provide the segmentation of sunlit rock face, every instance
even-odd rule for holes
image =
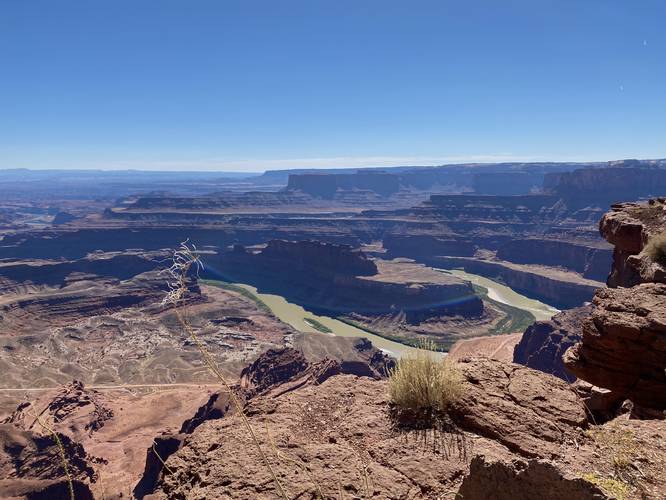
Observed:
[[[582,340],[568,351],[563,359],[568,370],[580,378],[598,386],[609,389],[631,400],[638,405],[661,410],[666,409],[666,307],[666,284],[646,283],[629,288],[603,289],[595,295],[592,314],[582,322]]]
[[[643,203],[616,204],[600,221],[600,231],[609,242],[615,245],[613,265],[608,281],[609,288],[599,290],[595,295],[591,315],[582,321],[581,340],[567,351],[564,357],[565,367],[579,378],[598,386],[611,390],[615,395],[629,399],[639,406],[660,410],[666,409],[666,282],[666,276],[662,262],[655,262],[645,248],[651,238],[662,233],[666,227],[665,199],[658,199]]]

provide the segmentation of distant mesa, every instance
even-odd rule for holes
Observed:
[[[52,223],[53,226],[63,225],[74,221],[80,218],[68,212],[64,211],[59,211],[54,217]]]
[[[398,192],[401,186],[399,176],[379,171],[377,172],[362,172],[351,174],[332,174],[328,175],[312,174],[300,174],[290,175],[287,186],[287,190],[299,190],[319,198],[332,199],[338,190],[368,190],[386,197]]]

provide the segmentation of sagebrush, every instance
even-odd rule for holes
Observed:
[[[436,413],[444,413],[451,403],[459,399],[462,394],[464,385],[462,373],[455,363],[446,358],[428,351],[429,346],[426,342],[421,349],[400,359],[389,377],[389,392],[392,403],[400,409],[431,412]]]

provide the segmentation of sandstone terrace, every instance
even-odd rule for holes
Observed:
[[[256,310],[256,304],[232,292],[193,284],[194,300],[188,306],[193,313],[196,326],[215,349],[226,349],[222,344],[234,344],[228,355],[243,354],[237,358],[223,360],[231,376],[268,346],[297,345],[305,352],[315,353],[317,359],[308,358],[304,365],[327,367],[325,371],[310,369],[279,380],[277,386],[254,377],[257,386],[243,386],[243,390],[250,389],[248,407],[255,427],[262,430],[263,444],[277,447],[276,458],[291,489],[309,494],[316,490],[312,477],[328,493],[366,494],[371,489],[379,495],[393,491],[429,498],[461,492],[471,499],[488,493],[483,488],[490,485],[494,491],[505,491],[508,499],[543,491],[543,484],[558,485],[563,495],[583,498],[604,495],[598,487],[608,480],[622,481],[631,496],[657,497],[663,486],[659,481],[664,475],[660,460],[663,455],[663,422],[654,416],[659,414],[661,380],[653,374],[660,365],[659,350],[639,343],[638,348],[651,350],[650,363],[641,363],[637,374],[637,359],[647,359],[639,353],[614,368],[618,375],[614,378],[598,378],[599,354],[608,355],[613,351],[594,342],[600,337],[604,343],[616,342],[617,326],[629,322],[637,326],[647,340],[659,340],[660,283],[660,269],[642,255],[643,235],[658,230],[657,216],[647,218],[646,230],[638,228],[639,242],[625,238],[641,220],[636,214],[648,210],[649,205],[623,207],[617,206],[602,222],[602,230],[612,220],[621,221],[612,234],[618,237],[610,284],[638,282],[637,288],[627,291],[608,289],[596,295],[591,321],[599,331],[586,330],[574,352],[583,363],[574,370],[580,378],[609,386],[583,392],[582,386],[573,386],[579,395],[572,393],[571,387],[549,375],[511,364],[485,360],[461,360],[468,389],[458,408],[452,408],[450,414],[457,427],[438,435],[431,431],[426,450],[416,444],[421,437],[403,429],[396,430],[387,411],[386,384],[371,363],[377,357],[366,347],[343,349],[334,345],[311,344],[309,339],[280,327],[281,335],[270,336],[278,326],[273,319]],[[70,246],[59,240],[61,236],[76,233],[87,224],[103,221],[92,244],[127,245],[102,228],[108,222],[96,216],[70,221],[50,231],[56,239],[41,238],[49,232],[37,230],[18,231],[4,243],[5,257],[24,248],[34,252],[36,259],[27,266],[22,262],[5,260],[2,268],[15,274],[6,276],[2,286],[17,299],[10,299],[2,317],[22,327],[27,334],[22,342],[11,343],[10,348],[20,350],[22,365],[11,356],[5,357],[15,364],[8,370],[19,380],[37,365],[43,366],[49,383],[67,381],[73,373],[70,365],[50,362],[59,355],[86,355],[76,338],[101,333],[100,345],[111,345],[107,360],[120,353],[129,359],[129,365],[135,366],[136,353],[144,350],[146,345],[127,343],[127,337],[114,341],[117,330],[101,331],[109,325],[108,316],[114,317],[122,332],[136,316],[142,319],[134,326],[151,329],[160,342],[174,341],[175,352],[199,371],[188,374],[200,384],[206,373],[183,338],[173,338],[173,331],[159,331],[175,326],[168,313],[150,306],[163,291],[151,270],[124,277],[108,272],[105,260],[118,258],[109,253],[94,255],[82,252],[88,243],[78,234],[69,241],[81,244]],[[115,409],[118,420],[106,419],[107,432],[118,432],[125,418],[146,426],[131,445],[133,465],[145,458],[146,470],[142,477],[155,470],[155,457],[150,438],[155,429],[173,426],[155,438],[157,448],[174,474],[158,466],[148,490],[158,497],[176,494],[228,495],[241,498],[249,491],[268,498],[274,495],[269,482],[250,483],[237,471],[248,467],[260,475],[266,472],[250,450],[230,466],[227,458],[245,442],[236,418],[227,418],[222,394],[189,415],[180,414],[192,410],[175,408],[183,422],[207,415],[183,442],[178,435],[183,427],[163,420],[142,419],[140,402],[152,388],[134,389],[121,381],[122,389],[101,388],[97,391],[135,391],[126,401],[137,403],[130,413]],[[448,256],[497,261],[501,250],[488,243],[505,237],[499,233],[476,233],[477,242],[470,246],[466,240],[441,238],[445,231],[429,240],[456,249],[453,253],[474,251],[471,255]],[[618,477],[608,440],[600,440],[597,436],[615,433],[631,436],[633,451],[628,462],[638,465],[639,473],[631,466]],[[76,470],[78,485],[88,485],[99,492],[103,483],[91,481],[87,467],[97,467],[106,479],[110,492],[118,483],[124,486],[138,478],[135,468],[131,480],[112,467],[88,465]],[[411,273],[400,273],[399,266],[404,265],[416,274],[417,263],[390,260],[392,256],[378,238],[367,241],[381,258],[375,265],[380,269],[386,267],[388,282],[401,281]],[[55,328],[43,339],[33,338],[31,330],[39,319],[39,311],[48,309],[55,302],[62,314],[57,314],[65,324],[75,320],[74,328],[86,327],[79,332],[64,324]],[[11,469],[12,487],[32,487],[24,481],[47,481],[41,486],[56,487],[60,480],[57,463],[50,462],[54,476],[33,478],[29,460],[24,462],[27,468]],[[136,235],[135,243],[156,245],[176,236],[185,228],[162,226],[162,236],[153,241],[141,232],[131,233],[129,224],[122,230]],[[103,403],[102,396],[97,395],[97,402],[80,405],[92,411],[91,416],[63,412],[62,433],[72,432],[71,417],[85,423]],[[30,436],[40,430],[33,427],[21,438],[34,443],[36,458],[42,449],[48,454],[53,446]],[[97,429],[86,441],[85,451],[105,449],[102,431]],[[596,429],[584,405],[598,404],[600,394],[608,406],[595,410],[594,421],[602,426]],[[310,474],[283,457],[294,454],[309,461]],[[36,267],[44,270],[42,283],[26,283],[25,277]],[[213,255],[221,250],[213,238],[223,233],[216,228],[208,234],[211,242],[206,251]],[[338,405],[350,408],[351,422],[327,410]],[[71,392],[74,405],[90,400],[77,385]],[[38,257],[50,248],[68,253],[57,259]],[[223,340],[216,335],[221,326],[241,331]],[[100,317],[87,325],[74,319],[82,312]],[[139,302],[134,306],[107,298],[136,296]],[[153,370],[168,383],[177,369]],[[320,356],[336,352],[344,353],[332,365]],[[646,314],[634,303],[647,301],[656,312]],[[591,266],[580,267],[580,257],[574,257],[569,266],[578,266],[580,276]],[[45,394],[34,408],[41,408],[57,395]],[[567,231],[577,227],[584,233],[588,230],[565,221],[560,229]],[[428,270],[420,271],[418,281],[433,278]],[[344,422],[339,427],[318,423],[320,415],[327,422]],[[58,327],[74,335],[62,342]],[[11,426],[20,425],[20,413],[13,413]],[[313,380],[313,374],[333,374],[337,370],[343,373]],[[298,432],[292,426],[296,415],[302,415]],[[141,367],[148,373],[158,365],[149,362]],[[486,221],[477,226],[479,232],[493,226]],[[10,443],[16,443],[13,430],[5,435]],[[32,348],[41,344],[48,349],[42,354]],[[499,222],[511,216],[508,211],[494,220]],[[357,424],[372,422],[368,429],[358,429]],[[173,387],[174,395],[191,389]],[[537,221],[530,214],[524,228]],[[574,247],[584,247],[583,239],[575,240]],[[403,224],[413,216],[399,214]],[[473,447],[457,447],[460,442],[473,443]],[[360,353],[354,362],[348,361],[353,352]],[[84,367],[100,361],[84,359]],[[145,262],[130,255],[127,262]],[[218,445],[215,435],[228,438]],[[426,464],[440,464],[441,468],[429,469]],[[365,214],[368,220],[377,220],[374,214]],[[625,217],[632,219],[630,224],[622,226]],[[474,232],[474,221],[466,220]],[[156,351],[148,350],[149,361]],[[602,248],[596,242],[588,248]],[[61,373],[49,372],[60,366]],[[37,391],[28,391],[32,400]],[[78,267],[85,272],[69,272]],[[477,247],[478,241],[484,241],[483,248]],[[659,201],[651,203],[659,210]],[[351,248],[358,248],[359,238]],[[210,415],[206,409],[216,407]]]

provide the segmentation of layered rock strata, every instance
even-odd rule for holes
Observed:
[[[651,238],[662,233],[666,227],[665,200],[659,199],[642,204],[631,203],[614,205],[611,211],[600,221],[600,232],[612,243],[616,245],[612,271],[608,281],[610,288],[599,290],[594,297],[592,314],[582,322],[582,340],[567,351],[564,358],[566,368],[583,380],[612,391],[615,397],[630,399],[634,404],[661,412],[666,410],[666,284],[662,282],[665,275],[663,264],[655,260],[646,247]]]
[[[562,357],[568,348],[576,344],[581,338],[580,332],[583,320],[591,313],[591,306],[583,306],[583,307],[562,311],[547,321],[538,321],[526,329],[519,342],[514,348],[513,357],[513,362],[550,374],[572,383],[576,378],[565,369]]]
[[[567,351],[564,359],[565,367],[578,377],[598,386],[610,389],[639,405],[666,411],[666,284],[645,283],[631,288],[604,289],[597,292],[593,302],[594,307],[590,316],[582,322],[582,340]]]
[[[355,313],[368,315],[403,314],[407,322],[414,324],[439,315],[477,317],[483,313],[483,304],[469,283],[441,273],[429,272],[422,266],[385,262],[381,262],[381,266],[367,258],[362,252],[354,251],[347,246],[304,241],[292,242],[274,240],[258,251],[251,251],[237,246],[234,252],[219,255],[213,262],[216,270],[227,280],[251,284],[268,293],[277,293],[313,311],[336,315]],[[403,271],[404,266],[411,266],[411,274]]]
[[[638,203],[624,203],[613,205],[610,211],[604,215],[599,224],[600,232],[614,247],[612,270],[608,279],[608,287],[628,287],[647,282],[666,282],[666,270],[662,264],[654,261],[647,255],[643,251],[650,239],[666,231],[666,222],[665,199],[659,198],[642,204]]]

